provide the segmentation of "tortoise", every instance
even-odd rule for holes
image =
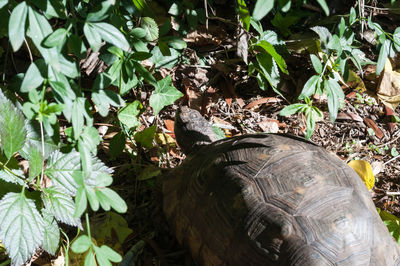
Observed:
[[[188,248],[196,264],[201,265],[386,265],[400,265],[399,248],[378,215],[368,190],[356,172],[344,163],[341,159],[318,146],[299,137],[276,134],[250,134],[219,140],[205,118],[197,111],[184,106],[178,110],[175,120],[175,133],[178,144],[188,156],[181,165],[170,172],[163,182],[163,209],[169,223],[179,242]]]

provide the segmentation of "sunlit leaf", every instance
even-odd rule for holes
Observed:
[[[352,169],[356,171],[365,184],[368,190],[372,189],[375,183],[375,179],[373,173],[371,165],[367,161],[361,160],[353,160],[348,163],[348,164]]]

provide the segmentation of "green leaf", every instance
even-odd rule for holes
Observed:
[[[8,254],[14,265],[21,265],[31,258],[31,257],[42,243],[44,236],[44,222],[41,215],[36,208],[34,201],[26,198],[24,194],[10,192],[3,197],[0,201],[0,238],[7,251]]]
[[[397,147],[392,147],[391,150],[390,155],[391,153],[391,156],[395,157],[399,155],[399,153],[396,148]]]
[[[9,19],[8,30],[9,40],[12,46],[14,51],[17,51],[21,46],[24,40],[25,36],[25,27],[27,16],[28,11],[28,7],[25,1],[24,1],[20,3],[13,9]]]
[[[42,213],[44,222],[44,238],[43,242],[42,247],[45,251],[54,256],[56,255],[56,252],[58,248],[60,240],[60,231],[57,223],[54,217],[48,210],[44,209],[42,209]]]
[[[121,255],[116,252],[109,247],[105,245],[102,245],[100,248],[100,254],[105,257],[110,261],[116,263],[123,261]]]
[[[315,55],[314,54],[310,54],[311,61],[314,68],[317,73],[320,74],[322,73],[322,65],[319,58]]]
[[[313,75],[313,76],[309,78],[307,82],[305,84],[301,93],[298,98],[299,100],[306,98],[304,97],[309,97],[315,93],[317,88],[318,83],[320,79],[320,76],[318,75]]]
[[[88,13],[86,20],[87,21],[92,22],[96,22],[101,21],[107,18],[115,3],[115,1],[111,0],[106,0],[108,1],[103,1],[101,2],[101,6],[98,11]]]
[[[57,221],[73,226],[81,228],[81,222],[79,218],[74,217],[75,204],[71,196],[60,191],[53,187],[44,189],[44,193],[41,194],[42,200],[47,210],[54,216]]]
[[[93,92],[92,94],[92,98],[93,102],[96,106],[101,116],[106,117],[108,114],[110,105],[116,107],[121,107],[124,105],[124,101],[121,97],[121,96],[114,92],[110,90],[100,90],[97,92]]]
[[[38,59],[30,65],[25,75],[22,83],[20,89],[21,92],[28,92],[33,89],[35,89],[40,86],[43,82],[45,77],[47,77],[47,67],[43,59]]]
[[[72,151],[66,154],[62,153],[57,150],[51,154],[47,163],[47,167],[44,173],[49,176],[57,187],[59,187],[64,191],[70,195],[74,196],[76,192],[78,186],[73,176],[74,172],[79,172],[81,168],[80,159],[80,155],[77,151]]]
[[[238,7],[239,11],[238,12],[240,20],[241,21],[243,26],[246,31],[249,31],[250,25],[250,13],[248,9],[244,0],[237,0]]]
[[[326,45],[328,44],[332,37],[332,35],[327,28],[319,26],[316,26],[311,28],[311,30],[312,30],[318,34],[321,42],[321,44]]]
[[[350,10],[349,20],[349,24],[351,25],[355,22],[356,18],[357,14],[356,16],[356,12],[354,8],[352,6]]]
[[[267,80],[275,92],[276,92],[281,95],[281,94],[277,89],[278,83],[280,82],[280,78],[279,71],[277,65],[275,61],[271,55],[267,53],[260,53],[256,55],[256,57],[259,68],[258,70],[263,77]]]
[[[178,99],[184,95],[179,91],[172,85],[172,81],[170,76],[168,76],[163,79],[159,81],[153,93],[150,97],[150,105],[153,109],[154,110],[154,114],[157,115],[162,108],[173,103]]]
[[[180,55],[179,52],[174,49],[169,49],[171,54],[170,56],[164,56],[160,50],[160,49],[157,45],[152,51],[153,56],[150,59],[155,65],[156,68],[165,67],[163,68],[171,69],[178,63]]]
[[[41,45],[43,40],[50,34],[53,32],[51,26],[46,18],[42,15],[33,9],[29,7],[29,26],[27,34],[32,40],[38,50],[43,57],[45,61],[58,71],[61,71],[59,64],[58,53],[56,48],[46,48]]]
[[[80,140],[78,141],[82,141],[83,145],[87,147],[90,152],[94,155],[96,155],[97,151],[97,147],[102,139],[101,138],[98,133],[97,129],[92,126],[88,126],[86,127],[85,128],[83,134],[80,135]]]
[[[169,46],[178,50],[181,50],[186,48],[187,46],[186,42],[180,38],[173,36],[166,36],[159,39],[159,42],[166,42]]]
[[[25,124],[24,117],[21,111],[14,106],[11,101],[5,98],[5,96],[0,92],[0,145],[8,159],[12,157],[14,153],[18,151],[23,147],[27,133],[25,128]]]
[[[136,73],[140,75],[142,77],[150,84],[154,86],[157,86],[157,81],[151,73],[144,67],[139,63],[135,61],[131,61],[135,69]]]
[[[173,16],[179,16],[183,11],[183,5],[179,2],[174,2],[171,6],[169,10],[168,9],[168,14],[172,15]]]
[[[124,150],[126,141],[125,140],[125,136],[121,130],[120,132],[113,136],[113,137],[110,141],[110,149],[109,151],[112,159],[114,159],[118,157],[123,151]]]
[[[100,34],[95,28],[92,23],[85,23],[83,29],[85,36],[93,52],[97,52],[100,49],[101,45],[101,39],[102,39]]]
[[[276,51],[273,45],[270,43],[264,40],[262,40],[255,45],[255,47],[260,47],[266,52],[270,54],[274,59],[276,63],[284,74],[289,74],[286,64],[284,60]]]
[[[274,5],[275,0],[257,0],[257,1],[254,8],[252,17],[256,20],[260,20],[266,16],[272,9]]]
[[[74,61],[70,61],[65,58],[61,53],[59,56],[59,60],[60,72],[67,76],[71,78],[75,78],[79,77],[79,71],[77,65],[78,64]]]
[[[152,55],[151,53],[145,52],[136,52],[131,55],[132,59],[139,61],[142,61],[147,59],[151,57]]]
[[[44,45],[49,48],[58,46],[62,46],[66,41],[66,39],[68,32],[67,30],[63,28],[59,28],[44,39],[43,44]]]
[[[156,126],[154,125],[147,128],[142,131],[138,132],[136,132],[134,138],[137,142],[141,143],[144,147],[149,148],[149,149],[153,147],[153,141],[155,136],[156,130]]]
[[[153,18],[147,17],[142,17],[141,20],[141,28],[143,28],[146,32],[146,34],[145,39],[150,42],[155,40],[158,39],[159,35],[159,30],[157,24]]]
[[[114,191],[108,188],[102,188],[96,190],[96,195],[99,200],[100,204],[103,209],[107,211],[110,210],[110,206],[116,211],[119,213],[125,213],[127,210],[127,206],[124,200]]]
[[[305,105],[306,104],[298,103],[297,104],[293,104],[289,105],[282,109],[279,113],[279,115],[284,116],[289,116],[294,114],[300,111]]]
[[[143,107],[141,103],[137,100],[132,103],[128,104],[118,112],[118,120],[130,129],[132,128],[134,129],[138,127],[140,127],[141,124],[138,116],[139,116],[140,112]]]
[[[86,57],[86,47],[83,41],[78,35],[74,34],[72,34],[68,39],[68,46],[73,54],[79,58],[80,59],[82,59],[85,55]]]
[[[90,238],[86,235],[81,235],[73,242],[71,246],[71,250],[75,253],[83,253],[85,252],[91,247],[92,243]]]
[[[8,0],[0,0],[0,9],[1,9],[6,5],[8,4]]]
[[[147,34],[147,31],[145,29],[141,28],[137,27],[139,28],[134,28],[130,33],[132,36],[138,39],[144,38]]]
[[[342,101],[344,101],[344,95],[343,91],[337,81],[333,80],[334,79],[324,80],[324,88],[327,94],[328,102],[328,107],[330,115],[330,121],[333,123],[336,119],[339,108]]]
[[[320,5],[324,12],[325,12],[326,16],[329,16],[329,9],[328,5],[327,5],[325,0],[317,0],[317,1]]]
[[[30,156],[29,165],[29,180],[31,181],[42,172],[42,167],[44,167],[43,162],[42,155],[40,151],[37,148],[33,147],[30,149],[30,153],[29,158]]]
[[[80,217],[84,212],[87,208],[87,199],[86,197],[85,188],[81,186],[81,187],[78,188],[75,199],[75,206],[74,217]]]
[[[383,69],[387,58],[388,58],[391,41],[387,39],[386,39],[384,43],[381,46],[377,63],[376,71],[376,75],[379,75]]]
[[[130,47],[130,46],[124,35],[115,27],[112,25],[108,23],[103,22],[99,22],[97,23],[90,23],[90,24],[95,32],[96,31],[99,36],[105,41],[112,44],[121,49],[125,51],[129,51]],[[87,22],[85,25],[88,24]]]

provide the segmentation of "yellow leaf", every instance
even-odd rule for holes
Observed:
[[[174,145],[175,143],[175,141],[170,135],[161,133],[156,133],[155,138],[156,142],[159,144],[166,145],[168,143],[170,145]]]
[[[351,168],[357,172],[357,173],[361,178],[369,190],[373,188],[375,181],[374,175],[373,174],[371,165],[366,161],[362,160],[353,160],[348,163],[348,164]]]

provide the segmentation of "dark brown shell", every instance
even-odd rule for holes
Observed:
[[[188,247],[195,261],[203,265],[400,265],[399,248],[380,219],[365,185],[356,173],[336,156],[315,145],[295,137],[267,134],[258,134],[238,137],[216,142],[200,149],[166,177],[163,186],[164,201],[163,205],[167,218],[179,241]]]

